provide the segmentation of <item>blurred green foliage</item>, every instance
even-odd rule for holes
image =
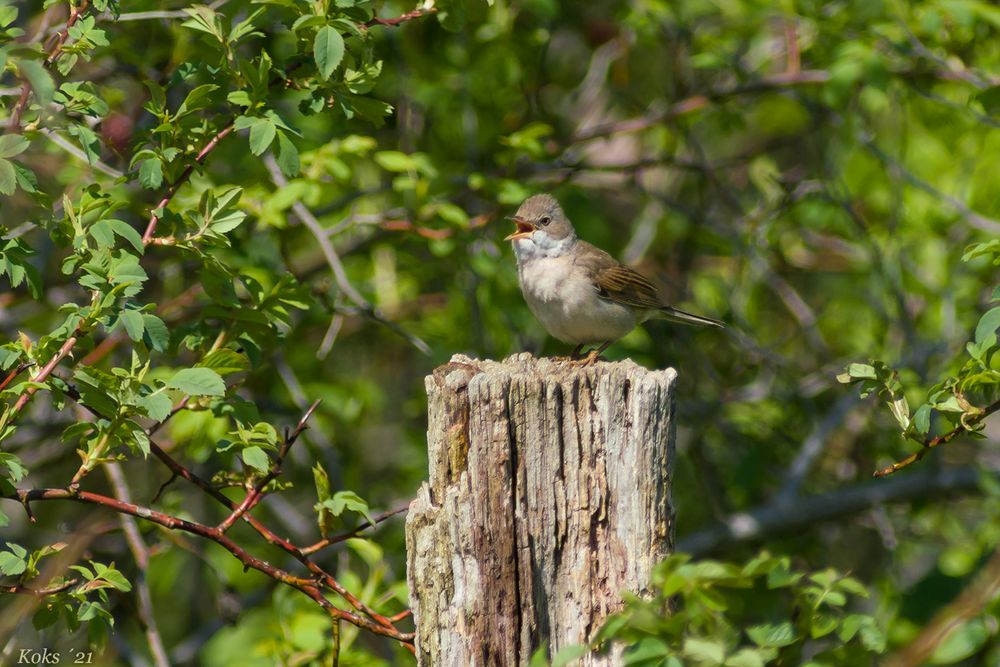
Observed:
[[[640,651],[644,640],[691,661],[697,648],[771,659],[749,629],[793,623],[796,651],[851,633],[846,660],[873,646],[843,628],[849,618],[873,616],[891,652],[908,644],[968,583],[1000,541],[995,425],[981,414],[996,401],[996,249],[1000,228],[1000,9],[976,0],[807,0],[438,1],[434,12],[392,25],[372,21],[408,15],[414,5],[366,0],[184,3],[84,3],[68,31],[66,3],[0,5],[0,62],[7,133],[0,137],[0,316],[2,376],[25,367],[4,389],[0,489],[65,487],[76,474],[85,490],[113,493],[102,464],[121,458],[134,503],[213,525],[229,513],[182,480],[149,456],[143,434],[184,397],[191,398],[151,439],[237,501],[265,475],[284,438],[315,398],[322,402],[254,515],[297,544],[310,544],[408,501],[425,475],[423,377],[453,354],[566,353],[534,322],[519,293],[502,217],[532,192],[553,191],[583,236],[645,272],[675,304],[728,321],[729,336],[653,323],[610,348],[606,356],[680,370],[675,488],[678,545],[700,556],[724,549],[726,578],[704,579],[679,557],[662,566],[656,601],[631,601],[614,634]],[[337,642],[319,605],[241,564],[216,544],[140,522],[151,560],[141,575],[111,513],[65,501],[34,503],[35,524],[12,502],[2,503],[2,585],[30,585],[47,545],[67,543],[77,562],[127,582],[147,581],[162,640],[174,664],[299,664],[328,659]],[[350,540],[317,552],[313,558],[367,604],[392,615],[406,606],[402,522],[389,519],[370,542]],[[113,664],[149,654],[134,595],[108,575],[90,596],[73,587],[47,599],[78,620],[115,620],[101,660]],[[995,664],[1000,658],[995,602],[956,622],[930,659],[935,664]],[[830,569],[850,574],[871,596],[847,600],[835,630],[813,639],[817,614],[795,617],[788,607]],[[825,492],[827,513],[707,542],[706,532],[759,511],[811,507],[802,500]],[[406,664],[410,657],[397,644],[341,624],[341,664]],[[769,590],[747,571],[763,542],[788,572],[810,573],[789,589]],[[85,635],[25,621],[10,646],[85,646]],[[869,475],[959,426],[958,436],[884,481]],[[954,472],[964,482],[903,495],[897,479],[926,471]],[[238,521],[229,534],[267,560],[292,568],[293,562]],[[717,625],[702,633],[696,590],[725,599]],[[843,369],[892,407],[850,394],[836,382]],[[72,351],[43,383],[26,384],[73,336]],[[23,595],[2,595],[0,609],[22,610]],[[677,592],[675,618],[654,614]],[[680,571],[691,587],[662,589]],[[23,411],[14,404],[38,388]]]

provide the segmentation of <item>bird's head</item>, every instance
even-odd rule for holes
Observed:
[[[503,240],[511,241],[526,240],[541,246],[550,246],[575,237],[575,232],[570,221],[555,198],[547,194],[539,194],[526,199],[520,206],[514,216],[508,217],[516,226],[516,230]]]

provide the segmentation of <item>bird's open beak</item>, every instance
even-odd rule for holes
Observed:
[[[505,241],[512,241],[524,238],[529,238],[535,230],[535,226],[521,218],[517,216],[508,216],[507,219],[512,221],[516,226],[516,231],[504,238]]]

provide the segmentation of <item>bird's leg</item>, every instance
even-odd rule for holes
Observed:
[[[575,347],[570,356],[570,359],[577,359],[580,357],[584,344],[582,343]]]

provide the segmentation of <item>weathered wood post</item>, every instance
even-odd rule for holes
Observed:
[[[427,378],[429,477],[410,506],[406,528],[410,598],[415,617],[418,665],[425,667],[483,667],[524,665],[545,641],[551,656],[566,645],[585,643],[620,603],[622,591],[642,592],[648,584],[652,566],[673,551],[673,513],[670,494],[674,433],[673,415],[675,370],[649,371],[630,361],[599,364],[586,370],[521,353],[501,362],[471,359],[458,355]],[[618,665],[618,656],[587,655],[579,665]]]

